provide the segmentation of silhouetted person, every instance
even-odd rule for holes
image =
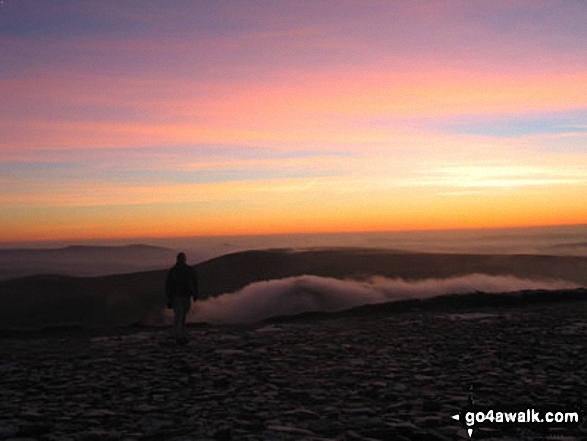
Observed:
[[[186,256],[184,252],[177,254],[177,260],[175,266],[170,269],[167,276],[166,281],[167,306],[174,309],[174,334],[177,342],[181,344],[187,343],[187,338],[185,326],[186,322],[186,317],[191,305],[191,298],[197,300],[198,290],[198,281],[196,271],[186,263]]]

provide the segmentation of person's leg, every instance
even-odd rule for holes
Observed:
[[[184,298],[183,307],[181,321],[180,330],[181,336],[180,339],[187,343],[186,321],[188,313],[191,305],[191,301],[189,297],[188,296],[185,300]]]
[[[176,297],[173,304],[174,308],[174,336],[178,342],[185,342],[187,339],[186,329],[185,328],[186,324],[187,314],[190,308],[190,297]]]
[[[181,331],[183,312],[183,308],[184,310],[182,299],[176,296],[173,300],[174,317],[173,326],[174,337],[178,342],[181,338]]]

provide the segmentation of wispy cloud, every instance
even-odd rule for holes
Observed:
[[[440,192],[440,194],[469,194],[489,189],[510,189],[527,186],[546,186],[587,184],[587,172],[578,167],[565,170],[549,168],[545,166],[487,165],[456,165],[452,166],[444,166],[420,172],[422,178],[407,180],[404,185],[427,186],[438,188],[463,188],[469,190],[460,190],[456,192]]]
[[[226,232],[369,229],[457,226],[468,212],[467,225],[494,225],[501,220],[488,217],[481,203],[498,205],[509,223],[553,223],[545,201],[519,208],[530,190],[543,191],[558,207],[559,223],[587,221],[587,212],[572,197],[585,191],[586,150],[587,48],[586,4],[579,2],[502,2],[482,4],[467,2],[338,2],[336,8],[326,2],[213,2],[169,3],[146,0],[138,4],[99,2],[78,7],[69,2],[53,5],[26,0],[15,2],[0,18],[0,168],[3,184],[0,190],[0,218],[7,231],[22,231],[21,224],[40,234],[44,209],[64,233],[70,225],[84,231],[112,232],[127,219],[136,219],[136,229],[164,231],[182,216],[197,218],[192,230],[212,232],[217,224]],[[89,211],[111,213],[120,206],[120,216],[88,216]],[[247,222],[234,215],[245,207]],[[453,195],[442,205],[433,197]],[[167,216],[165,207],[172,206],[176,214]]]

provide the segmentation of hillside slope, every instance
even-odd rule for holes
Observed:
[[[416,254],[367,249],[329,249],[300,251],[278,250],[252,251],[230,254],[204,262],[196,266],[199,275],[201,297],[215,296],[236,291],[254,282],[308,274],[326,277],[363,279],[373,275],[416,280],[431,278],[443,278],[474,273],[483,273],[491,275],[511,275],[522,278],[537,279],[561,279],[587,286],[587,258],[521,255]],[[133,323],[158,324],[163,320],[165,270],[98,277],[72,277],[43,275],[0,281],[0,327],[42,326],[58,324],[102,325],[128,325]]]

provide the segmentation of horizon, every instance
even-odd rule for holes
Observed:
[[[123,241],[129,244],[140,244],[132,241],[152,240],[168,240],[187,238],[212,238],[235,237],[253,237],[303,235],[331,235],[385,233],[408,233],[431,232],[447,232],[456,231],[469,232],[492,230],[513,230],[538,229],[569,228],[587,226],[587,223],[578,223],[574,224],[523,225],[517,226],[482,227],[462,228],[437,228],[415,229],[381,230],[357,230],[335,231],[298,231],[271,233],[247,234],[249,233],[235,234],[217,234],[201,235],[195,234],[187,236],[178,235],[156,236],[102,237],[68,237],[46,241],[26,240],[19,242],[0,242],[0,244],[21,243],[27,243],[36,242],[40,243],[63,242],[71,242],[71,243],[91,241],[97,242],[102,241]]]
[[[0,11],[0,99],[7,104],[0,108],[0,246],[10,244],[103,242],[317,234],[350,234],[538,228],[587,225],[587,3],[581,1],[472,3],[464,1],[446,2],[247,2],[91,2],[65,1],[58,4],[6,0]]]
[[[0,242],[0,251],[37,250],[56,250],[79,247],[122,248],[132,246],[144,246],[162,248],[176,252],[188,252],[190,261],[197,262],[235,252],[254,250],[283,249],[329,249],[338,248],[355,249],[368,248],[404,252],[427,252],[511,254],[521,253],[525,254],[584,255],[587,251],[587,224],[568,225],[465,229],[380,231],[301,233],[246,235],[113,238],[99,239],[11,242]]]
[[[187,236],[179,235],[155,236],[102,237],[69,237],[52,240],[39,241],[33,240],[27,240],[19,242],[0,242],[0,245],[15,243],[54,243],[58,242],[71,243],[74,247],[76,243],[89,242],[122,242],[131,245],[141,245],[140,241],[157,240],[196,239],[216,239],[234,237],[254,237],[306,235],[341,235],[374,234],[380,233],[387,234],[417,233],[450,232],[481,232],[495,230],[505,231],[538,230],[542,230],[564,228],[576,228],[587,227],[587,223],[576,223],[574,224],[518,225],[512,226],[457,228],[437,228],[382,230],[356,230],[334,231],[299,231],[250,234],[246,233],[238,234],[216,234],[202,235],[196,234]]]
[[[533,225],[465,228],[439,228],[417,229],[385,230],[330,231],[290,232],[247,234],[192,235],[186,236],[177,235],[159,236],[100,237],[74,237],[46,240],[26,240],[0,241],[0,249],[17,249],[18,245],[27,248],[37,245],[41,247],[54,248],[60,246],[115,246],[150,245],[160,242],[172,242],[186,240],[201,240],[244,239],[288,237],[350,236],[371,235],[381,234],[386,235],[410,235],[414,236],[437,233],[442,234],[481,234],[493,231],[497,232],[510,233],[514,236],[518,233],[533,231],[540,235],[546,233],[550,230],[558,230],[587,229],[587,223],[578,223],[576,224]]]

